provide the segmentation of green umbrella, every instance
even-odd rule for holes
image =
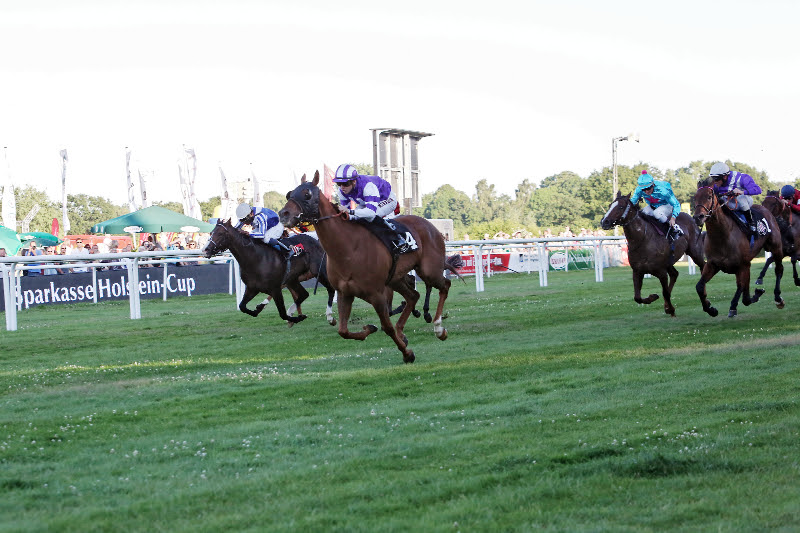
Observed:
[[[45,232],[26,232],[17,234],[24,247],[31,242],[35,242],[38,246],[54,246],[64,241],[52,234]]]
[[[16,232],[3,226],[0,226],[0,248],[5,248],[8,256],[17,255],[18,250],[23,246]]]
[[[213,225],[159,206],[152,206],[93,225],[91,231],[95,233],[116,234],[145,232],[150,233],[173,232],[202,232],[207,233],[214,229]]]

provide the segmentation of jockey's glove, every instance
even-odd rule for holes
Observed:
[[[352,209],[350,209],[348,215],[349,213],[349,219],[354,220],[355,220],[358,218],[355,214],[355,211]]]

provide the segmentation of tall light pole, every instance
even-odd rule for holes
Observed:
[[[612,173],[613,177],[612,186],[612,202],[616,198],[618,190],[617,158],[617,143],[620,141],[631,140],[639,143],[639,134],[630,133],[630,134],[626,136],[616,137],[612,139]]]

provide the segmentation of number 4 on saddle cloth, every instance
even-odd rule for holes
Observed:
[[[379,238],[393,256],[397,256],[418,249],[418,245],[407,227],[395,220],[386,220],[376,216],[371,222],[363,219],[354,220],[368,229]]]

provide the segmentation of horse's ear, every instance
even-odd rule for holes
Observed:
[[[286,193],[286,197],[287,201],[290,199],[292,192],[293,191],[289,191]]]
[[[319,184],[320,175],[318,170],[316,170],[315,173],[313,181],[313,185],[316,186]]]
[[[306,183],[307,181],[306,174],[304,173],[301,178],[301,183]]]

